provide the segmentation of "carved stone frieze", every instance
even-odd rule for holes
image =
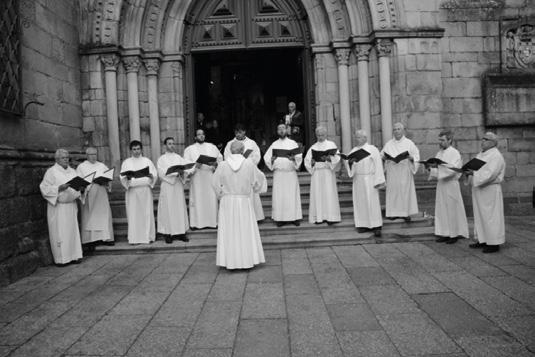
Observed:
[[[502,69],[506,71],[524,71],[535,72],[535,17],[531,18],[519,19],[512,19],[502,20],[501,26],[502,32],[501,34],[502,38],[501,42],[502,44],[501,50],[502,60]]]
[[[389,39],[378,39],[376,45],[377,52],[379,57],[381,57],[390,56],[390,55],[392,51],[393,41]]]
[[[157,59],[145,59],[144,63],[147,70],[147,75],[150,76],[157,76],[160,66],[160,61]]]
[[[356,46],[355,51],[357,58],[358,61],[368,61],[369,59],[369,54],[372,46],[368,44],[360,44]]]
[[[134,72],[138,72],[142,64],[140,59],[136,56],[127,56],[122,59],[124,65],[127,73]]]

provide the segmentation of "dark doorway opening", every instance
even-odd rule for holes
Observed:
[[[246,125],[248,137],[256,141],[263,152],[276,138],[276,127],[288,110],[288,103],[292,101],[296,103],[297,109],[305,114],[305,147],[309,140],[308,135],[310,129],[307,116],[304,79],[305,67],[303,61],[305,51],[301,48],[287,48],[283,49],[226,51],[197,54],[193,56],[194,66],[195,109],[196,116],[203,112],[207,129],[207,141],[223,145],[234,136],[233,129],[237,122]]]

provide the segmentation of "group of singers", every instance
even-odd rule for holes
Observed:
[[[309,217],[310,223],[331,225],[341,221],[336,175],[342,162],[353,183],[353,207],[355,228],[361,233],[369,231],[380,237],[383,222],[378,190],[386,188],[385,218],[410,220],[418,211],[414,177],[421,163],[426,168],[430,179],[436,179],[435,232],[438,242],[454,243],[460,238],[469,238],[467,220],[459,183],[461,176],[472,186],[475,243],[470,248],[482,248],[485,253],[494,253],[505,240],[502,191],[500,184],[503,180],[505,165],[503,157],[497,148],[498,139],[494,133],[487,133],[482,137],[481,151],[476,157],[484,164],[478,169],[462,169],[461,154],[452,146],[453,136],[451,131],[444,130],[438,135],[439,150],[434,160],[420,161],[419,149],[405,134],[404,124],[395,123],[392,139],[380,150],[368,143],[366,131],[356,131],[356,146],[348,153],[340,153],[335,143],[327,139],[327,130],[320,126],[315,129],[317,140],[306,152],[303,165],[311,175]],[[222,155],[215,145],[205,141],[205,132],[201,129],[196,130],[195,143],[186,148],[182,157],[177,153],[174,139],[169,137],[164,140],[165,152],[155,164],[143,155],[142,143],[135,140],[130,143],[131,157],[122,162],[120,180],[126,191],[125,200],[128,225],[128,242],[132,244],[151,243],[159,234],[168,244],[174,240],[189,241],[186,233],[189,229],[218,228],[217,264],[229,268],[249,268],[264,261],[257,223],[265,218],[259,194],[268,190],[265,176],[257,167],[262,157],[258,145],[246,135],[245,126],[238,124],[235,128],[235,137],[228,142]],[[80,261],[82,254],[81,244],[92,246],[97,242],[113,244],[112,216],[108,199],[111,183],[91,184],[82,193],[67,184],[75,176],[86,177],[90,172],[98,176],[109,170],[105,165],[97,160],[97,149],[87,148],[87,159],[74,170],[69,165],[69,153],[61,148],[55,153],[56,164],[48,169],[40,186],[42,194],[48,203],[47,213],[50,240],[55,263],[59,265]],[[302,146],[291,138],[292,130],[286,121],[277,126],[278,139],[268,148],[263,157],[265,164],[273,173],[271,218],[277,226],[292,224],[299,226],[302,218],[300,187],[297,173],[303,162]],[[157,230],[155,223],[152,191],[159,177],[161,181],[157,212]],[[81,200],[81,238],[77,218],[77,200]],[[184,188],[189,183],[189,203],[187,208]],[[247,246],[245,255],[237,256],[235,251]],[[138,176],[130,174],[143,171],[144,175]]]

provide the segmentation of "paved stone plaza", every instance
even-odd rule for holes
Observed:
[[[360,245],[266,251],[267,264],[248,271],[231,272],[215,267],[215,253],[188,253],[91,256],[79,265],[41,268],[34,274],[0,290],[0,356],[262,356],[531,356],[535,351],[535,225],[533,217],[507,218],[507,243],[500,253],[488,255],[469,249],[466,241],[453,245],[438,244],[433,241]]]

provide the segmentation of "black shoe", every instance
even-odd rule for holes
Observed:
[[[72,264],[80,264],[82,263],[82,259],[81,258],[76,260],[75,260],[70,263]]]
[[[374,232],[374,236],[376,237],[380,237],[382,236],[382,232],[381,229],[375,229]]]
[[[327,221],[327,224],[330,226],[335,224],[339,222],[333,221]]]
[[[469,248],[476,249],[485,248],[487,245],[484,243],[480,243],[478,242],[476,243],[471,244],[470,243]]]
[[[181,234],[177,236],[177,239],[183,242],[189,242],[189,240],[186,235],[187,234]]]
[[[411,220],[411,217],[403,217],[403,220],[407,223],[411,222],[412,218]]]
[[[368,228],[362,227],[357,227],[356,229],[358,233],[364,233],[368,231]]]
[[[449,241],[450,238],[445,236],[437,236],[439,237],[435,239],[436,242],[441,243]]]
[[[295,226],[300,226],[300,220],[296,220],[292,222]]]
[[[168,235],[164,235],[165,241],[167,244],[171,244],[173,240],[173,237],[171,235],[167,234]]]
[[[115,244],[115,242],[113,241],[104,241],[100,244],[102,245],[109,246],[114,246]]]
[[[500,246],[498,245],[487,245],[487,246],[483,248],[483,253],[491,253],[498,252],[500,250]]]
[[[84,244],[84,246],[83,247],[86,252],[94,252],[96,247],[94,243],[92,242],[90,243]]]
[[[459,237],[451,237],[453,238],[449,238],[446,242],[446,244],[455,244],[457,242],[458,238]]]
[[[282,227],[285,223],[286,222],[280,221],[276,221],[276,226],[278,227]]]

